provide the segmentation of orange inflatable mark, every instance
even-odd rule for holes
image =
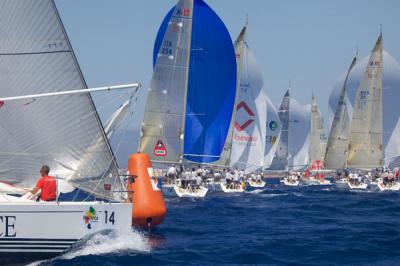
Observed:
[[[128,161],[128,170],[130,175],[135,178],[129,178],[128,185],[128,190],[129,200],[133,203],[132,220],[132,224],[147,229],[161,224],[165,217],[167,211],[160,187],[158,183],[157,179],[154,175],[152,165],[147,154],[141,153],[138,153],[131,155]]]

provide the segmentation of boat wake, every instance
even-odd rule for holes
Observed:
[[[254,194],[258,194],[263,192],[263,190],[261,189],[254,189],[256,190],[249,191],[245,191],[245,193]]]
[[[81,241],[70,250],[56,258],[50,260],[33,262],[28,266],[35,266],[46,265],[52,262],[57,261],[71,260],[78,257],[93,255],[115,254],[124,255],[134,253],[149,253],[151,250],[151,246],[147,237],[142,233],[134,229],[131,233],[123,233],[115,231],[100,232],[88,238]]]
[[[145,253],[150,252],[151,248],[148,239],[141,232],[133,230],[132,232],[127,234],[115,231],[110,231],[106,233],[99,233],[94,235],[88,239],[83,241],[66,253],[59,257],[59,259],[65,259],[69,260],[81,256],[94,255],[98,255],[110,253],[129,253],[134,252]]]

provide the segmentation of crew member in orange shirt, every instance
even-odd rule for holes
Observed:
[[[40,199],[43,201],[55,201],[56,199],[56,181],[54,177],[50,176],[49,175],[50,170],[49,166],[45,165],[43,165],[40,171],[41,175],[41,177],[38,181],[32,193],[34,196],[39,190],[40,189],[41,190],[41,194]]]

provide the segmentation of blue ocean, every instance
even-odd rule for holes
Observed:
[[[263,189],[258,189],[239,194],[228,194],[211,190],[204,199],[179,198],[165,190],[168,214],[162,226],[150,233],[137,230],[130,235],[120,235],[116,233],[98,234],[66,253],[52,260],[33,263],[47,265],[208,265],[222,264],[251,265],[259,264],[264,265],[400,265],[400,193],[384,193],[373,190],[356,192],[331,186],[303,186],[292,188],[281,185],[278,180],[268,180],[268,185]]]

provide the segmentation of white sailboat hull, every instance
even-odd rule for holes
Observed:
[[[244,191],[244,189],[242,185],[240,184],[235,187],[230,186],[228,187],[226,183],[220,183],[221,188],[224,193],[243,193]]]
[[[197,188],[190,188],[192,187],[183,188],[179,186],[175,185],[174,188],[175,191],[178,197],[185,197],[200,198],[204,198],[206,195],[208,191],[208,188],[201,186],[200,186]]]
[[[24,200],[18,202],[0,202],[0,256],[9,263],[16,261],[20,261],[24,258],[49,258],[67,250],[79,240],[97,232],[107,230],[130,231],[132,227],[131,223],[132,203],[77,202],[39,202]],[[9,200],[14,199],[11,196]]]
[[[399,191],[400,189],[400,183],[398,182],[393,182],[392,184],[388,184],[384,185],[383,182],[379,182],[378,185],[379,190],[382,191]]]
[[[331,184],[330,180],[323,179],[319,179],[319,181],[318,179],[319,185],[331,185],[332,183]]]
[[[251,179],[248,183],[250,187],[257,188],[261,188],[265,187],[266,183],[267,182],[260,180],[262,181],[256,182],[258,181],[251,181]]]
[[[284,177],[283,182],[286,186],[299,186],[300,182],[299,180],[289,180],[285,178]]]
[[[364,182],[359,183],[355,184],[357,183],[353,183],[348,181],[347,184],[351,190],[352,189],[363,190],[367,189],[368,185],[367,183],[362,183]]]

